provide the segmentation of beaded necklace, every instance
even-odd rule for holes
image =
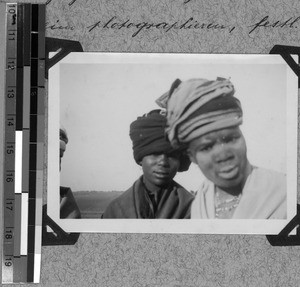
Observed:
[[[235,209],[238,205],[240,201],[242,194],[231,196],[228,198],[222,200],[220,197],[220,191],[218,190],[216,190],[215,195],[215,217],[218,218],[231,218]]]

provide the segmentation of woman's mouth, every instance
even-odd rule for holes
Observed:
[[[155,176],[158,178],[168,178],[169,176],[169,172],[165,171],[154,171]]]
[[[234,165],[229,165],[221,168],[218,172],[218,176],[223,179],[231,179],[235,178],[238,174],[239,173],[239,169],[238,166]]]

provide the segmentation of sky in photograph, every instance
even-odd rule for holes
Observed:
[[[74,191],[108,191],[115,190],[120,191],[128,189],[142,173],[141,167],[135,163],[133,158],[132,145],[129,135],[129,124],[138,117],[158,107],[155,100],[169,89],[173,81],[177,78],[184,80],[192,78],[204,78],[212,80],[218,77],[230,78],[235,87],[235,95],[241,102],[244,113],[244,122],[241,127],[247,142],[249,160],[254,165],[268,168],[286,173],[286,64],[262,64],[258,61],[262,58],[241,56],[224,61],[220,61],[220,56],[210,56],[203,61],[203,56],[194,55],[189,57],[184,55],[160,56],[153,54],[140,55],[136,58],[132,55],[111,55],[78,53],[69,55],[69,60],[60,64],[60,81],[54,84],[59,85],[60,109],[60,124],[67,130],[69,141],[62,163],[61,178],[61,185],[68,186]],[[177,175],[174,179],[190,190],[196,190],[201,183],[203,177],[198,167],[192,164],[188,171]]]

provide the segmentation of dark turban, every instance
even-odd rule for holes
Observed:
[[[67,133],[65,129],[61,127],[60,130],[60,149],[63,153],[66,149],[66,145],[68,142],[68,138]]]
[[[166,122],[166,117],[161,110],[154,110],[143,116],[139,117],[135,121],[131,123],[130,128],[130,137],[132,141],[133,145],[133,153],[135,161],[139,164],[145,155],[162,153],[171,155],[170,154],[178,152],[180,155],[179,159],[180,161],[180,166],[178,171],[184,171],[188,170],[190,164],[190,160],[184,151],[176,150],[172,147],[165,134]]]

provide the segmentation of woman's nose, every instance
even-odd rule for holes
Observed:
[[[168,165],[168,156],[165,154],[161,154],[159,155],[158,156],[158,164],[163,165]]]
[[[233,158],[233,154],[230,149],[226,143],[220,143],[215,146],[213,155],[216,162],[221,162],[229,160]]]

